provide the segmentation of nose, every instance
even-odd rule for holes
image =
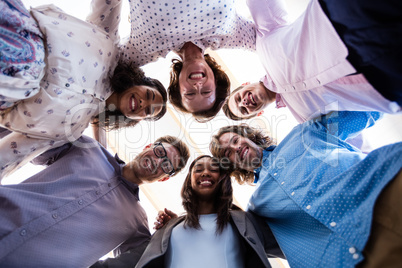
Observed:
[[[204,169],[201,175],[201,177],[210,177],[210,173],[208,169]]]
[[[248,105],[248,101],[247,97],[244,97],[241,103],[244,105],[242,106],[247,106]]]
[[[151,107],[152,103],[153,104],[151,100],[144,99],[140,99],[139,102],[139,108],[141,112],[141,113],[145,118],[148,114],[146,112],[148,107]]]
[[[200,81],[196,82],[193,84],[193,86],[196,90],[200,90],[202,87],[202,82]]]

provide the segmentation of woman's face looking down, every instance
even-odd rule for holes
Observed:
[[[216,87],[214,73],[205,60],[198,60],[190,63],[184,62],[179,77],[180,92],[182,104],[185,109],[190,113],[206,111],[212,108],[216,100]]]

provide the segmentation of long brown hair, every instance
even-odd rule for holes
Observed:
[[[233,190],[230,177],[228,176],[228,172],[222,168],[222,164],[221,166],[218,159],[207,155],[203,155],[198,157],[192,162],[190,166],[189,171],[185,179],[181,192],[182,202],[183,206],[187,213],[185,217],[184,224],[192,228],[199,229],[201,228],[199,220],[198,208],[199,204],[197,196],[191,186],[191,177],[193,168],[197,161],[201,159],[206,157],[211,158],[211,160],[219,164],[220,181],[215,192],[215,196],[214,205],[216,210],[218,214],[217,219],[217,225],[216,234],[222,233],[224,229],[230,220],[230,215],[229,211],[232,205],[233,197]]]
[[[196,112],[192,113],[193,117],[199,122],[206,122],[214,118],[221,108],[225,100],[228,96],[230,92],[230,81],[228,76],[221,67],[212,57],[207,54],[204,55],[205,60],[212,70],[214,74],[216,87],[216,99],[214,104],[212,108],[206,111]],[[170,83],[168,88],[168,92],[169,100],[175,108],[184,113],[190,113],[183,107],[180,93],[179,76],[183,66],[183,62],[178,59],[173,59],[171,69]]]

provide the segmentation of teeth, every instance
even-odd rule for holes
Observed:
[[[132,111],[136,110],[135,109],[135,104],[134,97],[132,97],[131,100],[132,107]]]
[[[211,185],[213,184],[209,181],[201,181],[200,184],[203,185]]]
[[[243,155],[242,153],[241,159],[244,159],[248,151],[248,147],[247,149],[243,150]]]
[[[190,79],[198,79],[203,78],[203,74],[201,73],[197,73],[199,74],[194,74],[190,75]]]
[[[256,104],[254,99],[252,94],[250,97],[250,99],[251,99],[253,104]]]

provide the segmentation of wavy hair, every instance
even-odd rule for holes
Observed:
[[[220,110],[225,100],[230,92],[230,81],[228,75],[223,71],[221,67],[208,53],[204,55],[205,60],[212,70],[214,74],[216,87],[216,99],[214,104],[212,108],[206,111],[196,112],[192,113],[192,114],[196,121],[203,123],[213,119]],[[168,92],[169,100],[175,108],[184,113],[191,113],[186,110],[182,104],[179,81],[179,76],[183,66],[183,62],[178,59],[173,59],[171,69],[170,83],[168,88]]]
[[[230,220],[230,215],[229,211],[232,206],[233,196],[233,190],[231,181],[230,176],[226,175],[229,173],[222,166],[217,158],[206,155],[203,155],[196,158],[191,164],[189,168],[189,171],[185,179],[181,192],[182,202],[183,206],[187,213],[185,217],[184,224],[191,228],[200,229],[199,216],[198,212],[199,204],[198,198],[196,194],[191,186],[191,180],[192,172],[193,168],[197,161],[203,158],[207,157],[212,159],[212,161],[219,164],[220,181],[218,187],[216,188],[215,195],[214,206],[218,214],[217,219],[217,225],[216,234],[221,234],[226,226]]]
[[[161,94],[163,101],[162,109],[158,114],[152,117],[146,118],[143,120],[152,121],[159,120],[166,112],[167,93],[165,88],[159,80],[148,77],[146,77],[144,71],[138,67],[135,66],[133,62],[127,63],[120,61],[115,69],[113,74],[110,78],[111,87],[113,92],[120,94],[133,87],[142,85],[154,88]],[[141,121],[127,118],[121,111],[117,110],[112,111],[107,108],[104,112],[96,116],[94,120],[94,123],[108,130],[116,129],[133,126],[134,126]]]
[[[220,145],[219,140],[222,135],[226,133],[234,133],[247,138],[263,149],[275,144],[275,141],[263,131],[263,130],[251,127],[246,124],[241,124],[239,125],[235,125],[223,127],[219,130],[217,134],[212,136],[209,148],[213,156],[219,158],[222,163],[226,163],[232,172],[231,172],[230,176],[234,177],[239,184],[247,183],[252,184],[254,180],[254,172],[238,168],[232,163],[231,163],[229,159],[224,156],[224,152]]]

